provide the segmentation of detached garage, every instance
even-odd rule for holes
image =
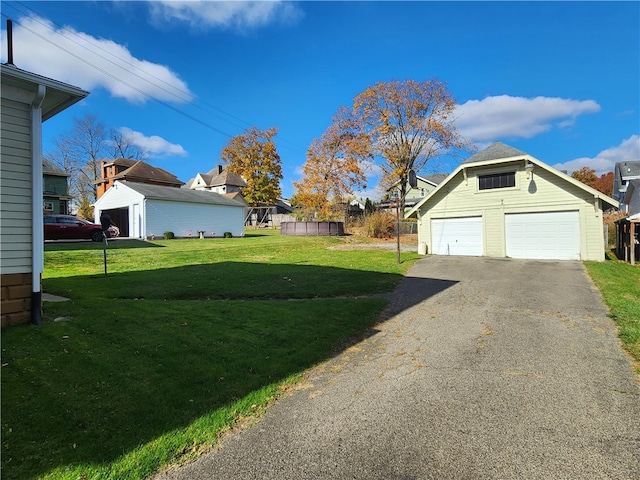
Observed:
[[[527,154],[502,143],[496,143],[464,162],[433,191],[406,215],[418,218],[419,243],[424,244],[429,253],[441,255],[466,255],[531,259],[604,260],[605,247],[602,220],[603,210],[618,206],[618,202]]]
[[[162,238],[164,232],[171,231],[178,237],[222,237],[228,231],[235,237],[244,236],[244,211],[246,204],[218,193],[129,182],[125,183],[117,181],[95,202],[95,216],[97,222],[103,210],[108,213],[124,235],[135,238]]]

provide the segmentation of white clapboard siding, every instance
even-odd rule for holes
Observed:
[[[162,237],[164,232],[171,231],[178,237],[196,237],[201,230],[207,237],[221,237],[226,232],[231,232],[234,237],[243,236],[244,232],[243,206],[235,207],[214,205],[181,203],[156,200],[147,200],[146,205],[146,236]]]
[[[102,211],[116,209],[127,209],[129,222],[129,236],[141,238],[161,238],[165,232],[173,232],[176,237],[197,237],[201,231],[205,237],[221,237],[228,231],[235,237],[244,236],[244,205],[217,193],[133,183],[124,183],[117,181],[95,204],[96,222]]]
[[[2,133],[0,144],[0,155],[2,159],[2,171],[0,177],[0,204],[2,221],[0,223],[0,242],[2,246],[0,257],[0,270],[1,274],[26,273],[31,272],[32,255],[31,251],[32,243],[31,224],[32,220],[31,191],[30,111],[28,105],[2,97],[1,110]]]

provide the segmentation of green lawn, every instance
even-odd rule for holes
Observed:
[[[611,254],[605,262],[585,262],[589,274],[601,293],[605,302],[609,309],[611,318],[615,321],[619,329],[619,336],[626,349],[634,360],[636,373],[640,374],[640,265],[632,266],[627,263],[618,260]]]
[[[60,478],[141,479],[167,466],[191,458],[215,444],[220,434],[242,419],[260,414],[283,390],[300,378],[304,371],[332,355],[372,328],[386,302],[372,294],[392,291],[418,254],[404,253],[399,266],[394,251],[351,251],[327,250],[328,246],[340,244],[345,239],[322,237],[284,237],[270,230],[242,238],[143,242],[120,240],[110,242],[108,249],[108,276],[104,276],[102,244],[85,243],[60,245],[46,244],[43,291],[71,298],[70,302],[45,304],[43,327],[23,326],[6,329],[2,335],[2,479]]]

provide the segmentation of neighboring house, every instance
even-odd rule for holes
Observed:
[[[418,218],[419,250],[442,255],[464,255],[534,259],[561,259],[604,260],[603,210],[618,206],[617,201],[525,153],[501,143],[495,143],[464,162],[453,172],[429,195],[415,206],[407,215]]]
[[[437,187],[449,174],[440,173],[439,174],[425,175],[427,176],[416,175],[417,184],[415,188],[410,187],[405,196],[405,212],[411,209]],[[383,209],[395,208],[395,200],[390,201],[384,201],[380,203],[379,207]],[[399,193],[399,185],[389,190],[389,198],[394,199]]]
[[[114,160],[101,162],[101,178],[95,182],[97,189],[97,198],[100,198],[116,181],[125,182],[141,183],[161,186],[179,188],[185,184],[168,171],[151,165],[143,161],[120,158]]]
[[[114,221],[119,228],[121,236],[146,239],[158,239],[163,237],[164,232],[171,231],[177,237],[223,237],[225,232],[230,232],[235,237],[244,235],[244,216],[245,204],[221,194],[199,191],[183,188],[176,188],[131,182],[117,182],[95,202],[95,218],[97,222],[103,210],[110,214],[112,219],[124,219]]]
[[[625,186],[625,190],[624,195],[621,196],[620,201],[620,210],[630,215],[632,215],[640,213],[640,178],[638,179],[634,179],[628,180]]]
[[[640,161],[629,161],[625,162],[619,162],[615,164],[614,175],[614,180],[612,197],[622,203],[626,192],[629,181],[634,180],[640,180]],[[624,210],[623,205],[620,210]]]
[[[53,214],[69,214],[69,202],[73,199],[68,194],[68,179],[69,175],[49,161],[43,158],[43,209],[44,213]]]
[[[410,188],[405,197],[405,207],[412,207],[414,206],[436,188],[448,175],[446,174],[435,174],[426,176],[416,175],[417,185],[415,188]]]
[[[0,139],[0,202],[1,206],[0,239],[1,326],[32,322],[38,325],[41,321],[41,277],[44,267],[43,194],[42,123],[56,115],[87,96],[88,92],[67,84],[22,70],[10,64],[1,64],[0,68],[1,80]]]
[[[185,188],[196,190],[205,190],[222,194],[227,194],[239,192],[247,185],[241,176],[230,172],[222,165],[218,165],[207,173],[198,173],[195,178],[191,179],[186,183]]]

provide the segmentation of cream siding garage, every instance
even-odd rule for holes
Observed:
[[[580,260],[580,224],[578,211],[571,211],[567,212],[549,212],[510,214],[505,214],[506,256],[514,258],[576,260]]]
[[[483,256],[483,223],[481,217],[464,217],[460,218],[431,219],[432,249],[432,253],[440,255],[456,255],[479,256]]]
[[[416,216],[418,221],[418,242],[425,245],[427,253],[469,255],[455,248],[456,240],[443,230],[442,220],[450,220],[452,227],[462,218],[481,218],[482,252],[477,254],[491,257],[548,258],[565,258],[604,261],[603,210],[618,206],[616,201],[525,153],[498,142],[464,162],[432,192],[408,212],[407,216]],[[444,235],[446,243],[440,238]]]

